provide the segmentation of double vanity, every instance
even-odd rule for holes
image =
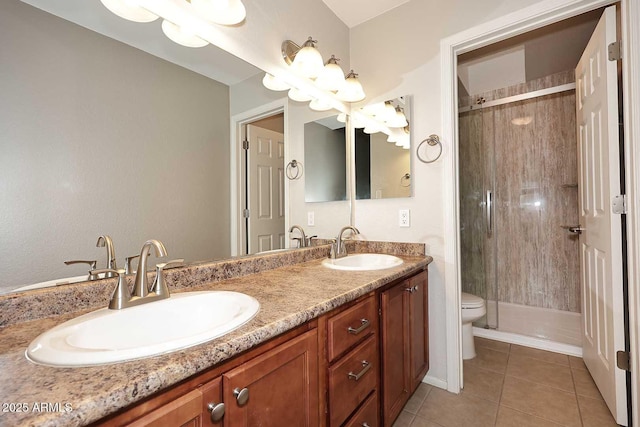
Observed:
[[[106,309],[119,278],[112,278],[0,296],[0,371],[2,376],[0,426],[31,425],[179,425],[212,426],[259,425],[362,426],[391,425],[428,370],[427,266],[431,261],[421,244],[350,241],[346,245],[348,257],[329,259],[330,245],[255,255],[170,269],[162,273],[172,297],[120,310]]]

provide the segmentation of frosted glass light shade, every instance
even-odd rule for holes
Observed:
[[[137,6],[135,1],[131,0],[101,0],[102,4],[113,13],[120,17],[131,21],[143,23],[151,22],[156,20],[158,16],[141,7]]]
[[[396,110],[391,103],[391,102],[388,101],[384,103],[384,108],[381,114],[381,119],[386,123],[393,120],[396,116]]]
[[[165,20],[162,23],[162,29],[164,33],[168,38],[177,43],[184,46],[189,47],[201,47],[205,46],[209,43],[186,29],[178,26],[169,21]]]
[[[295,101],[302,102],[307,102],[312,100],[312,97],[301,91],[295,88],[293,88],[289,90],[288,95],[289,98]]]
[[[345,83],[341,89],[337,92],[336,96],[343,101],[348,102],[357,102],[361,101],[365,98],[365,94],[361,84],[360,83],[357,78],[357,76],[352,69],[345,79]]]
[[[309,106],[312,110],[317,111],[327,111],[331,109],[332,107],[328,104],[323,102],[316,99],[315,99],[310,102]]]
[[[241,0],[191,0],[192,5],[198,13],[206,19],[217,24],[228,25],[238,24],[244,20],[246,16],[246,10],[244,5]]]
[[[262,81],[263,85],[270,90],[279,91],[289,90],[291,87],[278,78],[268,73],[266,73]]]
[[[390,127],[399,128],[403,128],[408,125],[408,123],[406,117],[402,111],[399,107],[394,110],[393,116],[387,121],[387,125]]]
[[[337,91],[343,87],[345,81],[344,73],[341,67],[338,65],[337,60],[333,54],[316,80],[316,83],[322,90]]]
[[[294,71],[304,77],[313,79],[318,77],[323,70],[324,64],[322,57],[318,50],[315,47],[315,43],[310,36],[309,39],[305,42],[303,46],[296,54],[291,66]]]
[[[341,122],[342,123],[346,123],[347,117],[346,113],[339,113],[337,117],[337,121]]]

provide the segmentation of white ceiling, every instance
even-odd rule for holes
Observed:
[[[322,0],[349,28],[351,28],[382,14],[403,4],[411,0]]]
[[[163,35],[161,28],[161,18],[151,23],[141,24],[125,20],[115,15],[105,8],[99,0],[22,0],[23,2],[106,36],[198,73],[229,86],[236,84],[261,72],[258,68],[244,61],[213,45],[209,45],[201,48],[186,48],[176,44]]]

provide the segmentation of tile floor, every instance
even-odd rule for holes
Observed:
[[[393,427],[428,427],[481,426],[546,427],[569,426],[603,427],[616,425],[581,358],[574,357],[476,337],[476,358],[464,362],[464,389],[458,396],[422,383],[409,400]]]

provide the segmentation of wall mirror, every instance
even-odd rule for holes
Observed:
[[[305,188],[305,202],[324,202],[346,200],[347,194],[346,149],[346,143],[345,124],[337,120],[339,116],[335,115],[305,123],[304,128]]]
[[[411,185],[410,124],[411,111],[409,95],[384,102],[364,107],[362,111],[369,116],[374,118],[376,123],[367,124],[363,129],[355,126],[355,161],[356,199],[374,199],[411,197],[412,193]]]
[[[184,258],[189,262],[227,258],[231,255],[230,136],[230,117],[283,97],[261,86],[263,71],[211,45],[194,50],[178,45],[162,36],[160,21],[141,25],[123,20],[107,10],[99,1],[8,0],[0,2],[0,61],[3,65],[0,111],[0,293],[44,281],[85,280],[89,266],[85,264],[64,265],[67,260],[96,260],[98,269],[106,266],[106,248],[96,246],[98,235],[112,236],[118,268],[124,268],[124,258],[138,254],[144,241],[154,238],[163,241],[171,258]],[[289,119],[289,126],[304,126]],[[149,53],[140,48],[146,41]],[[150,259],[149,269],[159,261]],[[300,194],[297,206],[304,205]],[[281,230],[288,240],[289,230]],[[346,213],[340,222],[349,221]]]

